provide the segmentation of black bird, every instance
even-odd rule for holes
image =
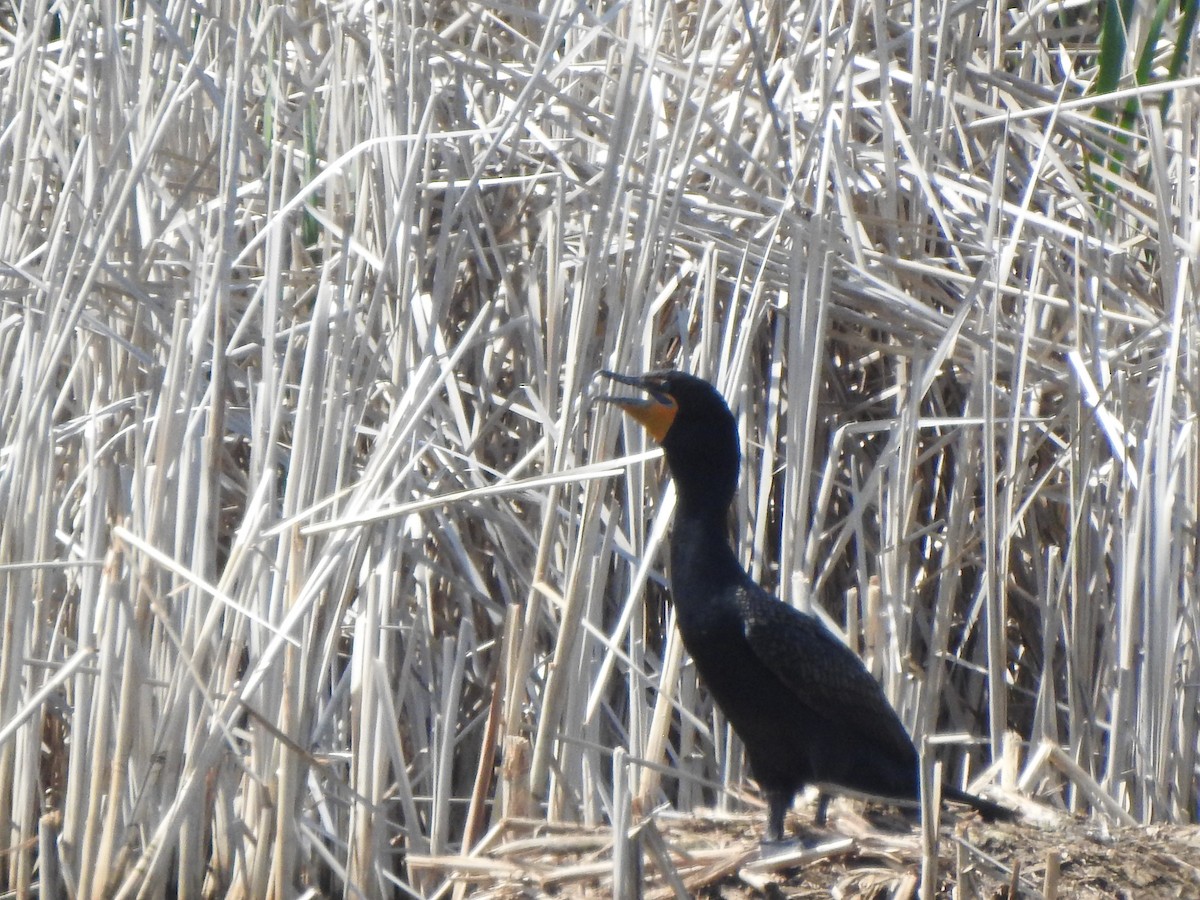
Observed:
[[[743,743],[753,773],[768,802],[767,843],[783,841],[785,815],[796,793],[806,786],[833,787],[909,804],[919,797],[919,760],[914,744],[882,690],[858,657],[816,619],[776,599],[754,583],[739,563],[728,540],[727,519],[739,476],[740,456],[736,422],[723,398],[709,382],[679,371],[661,371],[634,378],[606,371],[600,374],[648,393],[646,398],[605,397],[641,423],[661,445],[677,489],[677,507],[670,540],[670,583],[679,631],[705,685]],[[968,804],[990,820],[1012,818],[1011,810],[953,787],[943,787],[943,798]],[[818,825],[824,822],[825,795],[816,813]]]

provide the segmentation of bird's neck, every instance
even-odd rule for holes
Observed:
[[[747,578],[729,542],[727,519],[728,509],[706,503],[689,502],[683,494],[675,514],[670,540],[672,593],[680,616],[686,615],[688,607],[703,602],[705,598],[718,596],[723,588],[740,584]]]

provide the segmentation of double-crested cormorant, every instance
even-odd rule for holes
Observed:
[[[783,841],[785,815],[796,793],[807,785],[832,787],[907,803],[919,798],[918,754],[910,737],[878,684],[858,657],[816,619],[776,599],[752,581],[738,561],[727,538],[727,517],[739,477],[740,457],[735,419],[718,391],[705,380],[675,370],[630,377],[604,371],[604,376],[648,392],[646,398],[605,397],[641,423],[661,445],[677,489],[677,507],[670,540],[670,585],[679,631],[703,682],[742,741],[754,776],[768,801],[767,843]],[[952,787],[943,787],[943,798],[968,804],[990,819],[1012,817],[1006,808]],[[824,819],[824,800],[818,807],[818,824]]]

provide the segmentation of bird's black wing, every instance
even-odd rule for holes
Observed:
[[[816,619],[772,597],[753,584],[742,587],[740,600],[746,637],[754,653],[796,696],[797,700],[821,716],[851,727],[866,739],[876,741],[902,752],[912,752],[912,741],[878,683],[855,654],[835,637]]]

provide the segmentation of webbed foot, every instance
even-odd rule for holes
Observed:
[[[760,858],[765,859],[785,854],[800,849],[806,848],[807,844],[798,838],[775,840],[764,838],[760,843]]]

